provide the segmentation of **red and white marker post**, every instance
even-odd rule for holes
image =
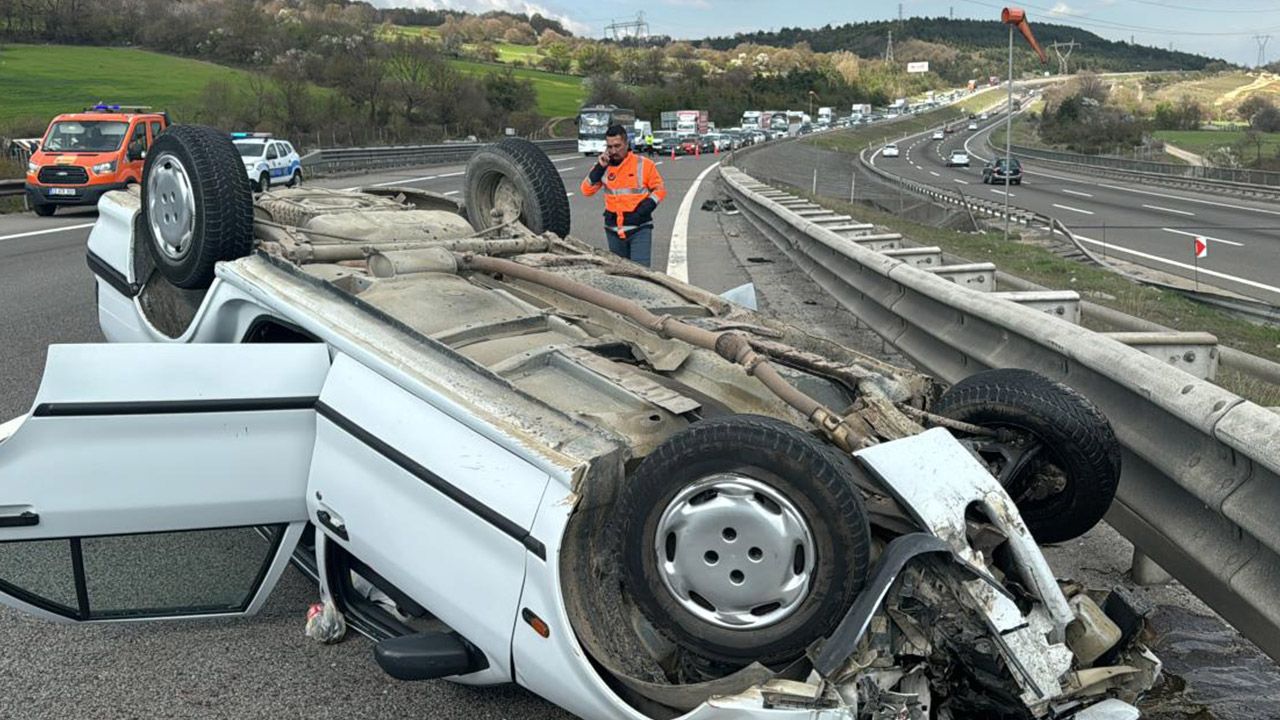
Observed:
[[[1208,254],[1208,244],[1206,239],[1197,235],[1193,240],[1194,270],[1195,288],[1199,292],[1198,273],[1198,260],[1202,258],[1207,258]]]

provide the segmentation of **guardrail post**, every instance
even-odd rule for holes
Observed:
[[[1219,356],[1217,338],[1211,334],[1202,332],[1118,332],[1120,333],[1104,333],[1109,337],[1203,380],[1213,380],[1216,376]]]

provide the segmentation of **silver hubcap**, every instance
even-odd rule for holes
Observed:
[[[757,629],[777,623],[796,611],[808,595],[815,558],[815,543],[807,522],[791,502],[769,485],[742,475],[725,473],[707,477],[685,488],[673,498],[659,518],[655,540],[659,571],[666,588],[683,608],[698,617],[720,627],[746,630]]]
[[[160,251],[169,258],[177,260],[185,256],[189,250],[194,233],[195,208],[194,195],[188,173],[181,161],[172,154],[164,153],[155,159],[146,186],[150,229]]]

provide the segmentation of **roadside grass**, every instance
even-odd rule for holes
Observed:
[[[1247,133],[1242,130],[1198,130],[1196,131],[1156,131],[1153,136],[1187,151],[1202,155],[1220,147],[1229,147],[1243,142],[1244,155],[1249,156],[1258,149],[1252,142],[1245,143]],[[1258,136],[1261,141],[1261,150],[1264,157],[1275,157],[1280,150],[1280,133],[1262,133]]]
[[[510,67],[516,78],[528,79],[533,83],[537,98],[537,111],[543,115],[551,117],[568,116],[576,116],[586,96],[586,90],[581,77],[556,74],[533,69]],[[483,63],[471,61],[456,60],[450,62],[460,70],[469,74],[479,75],[505,71],[507,67],[497,64]]]
[[[1212,113],[1229,111],[1251,95],[1258,94],[1270,97],[1274,100],[1280,100],[1280,83],[1259,84],[1255,89],[1247,92],[1242,91],[1259,79],[1242,72],[1234,72],[1209,77],[1189,80],[1160,87],[1148,96],[1148,101],[1153,102],[1166,101],[1177,102],[1186,97],[1199,103]]]
[[[238,85],[247,84],[248,73],[224,66],[130,48],[7,44],[0,52],[0,125],[7,132],[41,134],[54,114],[81,110],[98,102],[145,105],[170,111],[194,104],[208,83],[215,80],[224,80]]]
[[[814,195],[804,189],[789,186],[788,191],[835,211],[881,226],[923,245],[936,245],[945,252],[977,262],[991,262],[1001,271],[1052,289],[1075,290],[1086,300],[1181,331],[1207,331],[1216,336],[1221,344],[1280,363],[1280,328],[1260,326],[1231,316],[1172,292],[1137,284],[1106,270],[1061,258],[1040,245],[1025,241],[1016,234],[1006,243],[1001,234],[960,232],[918,223],[863,206]],[[1280,406],[1280,387],[1222,369],[1214,383],[1264,406]],[[1121,330],[1089,318],[1084,324],[1091,329],[1104,332]]]

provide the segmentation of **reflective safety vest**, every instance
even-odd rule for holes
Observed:
[[[625,239],[627,233],[652,223],[651,210],[667,196],[663,180],[652,160],[631,151],[619,165],[601,168],[598,163],[593,166],[590,174],[582,181],[580,189],[584,196],[592,196],[603,189],[605,196],[606,227],[616,232],[619,238]]]

